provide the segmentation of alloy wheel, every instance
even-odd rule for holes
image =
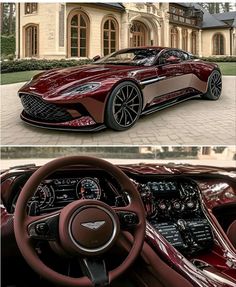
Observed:
[[[127,127],[133,124],[139,116],[140,111],[141,99],[140,92],[137,87],[136,87],[132,85],[125,85],[118,90],[115,95],[113,103],[113,113],[115,120],[119,125],[123,127]]]
[[[221,76],[219,72],[215,72],[212,76],[210,84],[210,87],[212,95],[216,98],[218,98],[221,93],[222,87],[222,83]]]

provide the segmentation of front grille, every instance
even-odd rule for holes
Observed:
[[[72,120],[73,118],[65,109],[54,104],[47,103],[45,102],[40,98],[36,96],[27,94],[20,94],[21,101],[24,108],[25,112],[33,118],[43,120],[41,121],[50,122],[64,122]]]

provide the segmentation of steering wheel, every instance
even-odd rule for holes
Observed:
[[[60,285],[81,287],[98,286],[104,286],[108,284],[127,270],[139,254],[143,245],[145,234],[145,212],[141,198],[135,187],[127,176],[117,167],[106,161],[96,158],[81,156],[61,157],[46,164],[33,173],[24,186],[19,196],[16,204],[14,220],[14,228],[16,240],[19,248],[23,256],[30,266],[39,274],[46,279]],[[127,193],[129,200],[129,205],[122,207],[112,207],[98,200],[78,200],[74,201],[58,211],[38,216],[31,216],[27,214],[27,202],[34,194],[41,181],[57,170],[70,166],[79,164],[102,169],[112,175],[119,183],[123,191]],[[44,263],[38,256],[34,247],[34,243],[38,240],[44,240],[56,242],[63,250],[67,255],[77,257],[81,259],[84,275],[83,277],[77,278],[58,273]],[[127,230],[131,232],[133,236],[132,247],[124,261],[117,267],[113,270],[107,271],[103,256],[114,244],[119,242],[122,230]]]

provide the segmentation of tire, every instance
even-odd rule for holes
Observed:
[[[118,131],[122,131],[127,129],[134,125],[139,118],[142,110],[142,96],[141,92],[138,87],[134,83],[129,81],[126,81],[119,84],[114,88],[109,97],[106,108],[105,115],[105,122],[108,127],[114,130]]]
[[[221,94],[222,88],[222,79],[221,74],[219,70],[213,70],[213,71],[209,77],[208,82],[208,88],[206,93],[202,95],[203,100],[204,99],[211,100],[218,100]]]

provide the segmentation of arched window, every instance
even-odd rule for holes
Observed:
[[[89,20],[86,14],[80,11],[77,11],[69,15],[68,35],[69,39],[68,43],[68,56],[71,57],[88,57],[88,51],[89,29]]]
[[[25,3],[25,14],[32,14],[37,13],[38,8],[38,4],[36,3]]]
[[[191,36],[191,53],[195,55],[197,52],[197,33],[196,31],[192,31]]]
[[[118,25],[115,19],[111,18],[109,18],[104,22],[103,27],[103,52],[104,56],[116,51],[118,48]]]
[[[213,55],[224,55],[224,38],[222,34],[218,33],[213,36]]]
[[[24,30],[25,31],[24,35],[25,43],[25,57],[38,57],[38,42],[39,36],[38,29],[38,25],[31,24],[27,26],[26,26]]]
[[[188,51],[188,31],[187,29],[183,29],[182,32],[182,49],[186,51]]]
[[[171,28],[170,38],[171,42],[170,40],[171,44],[170,42],[172,48],[178,48],[179,44],[179,37],[177,28]]]
[[[134,21],[131,28],[132,37],[131,44],[132,47],[136,47],[145,46],[146,44],[146,30],[147,32],[146,26],[142,23],[138,21]]]

